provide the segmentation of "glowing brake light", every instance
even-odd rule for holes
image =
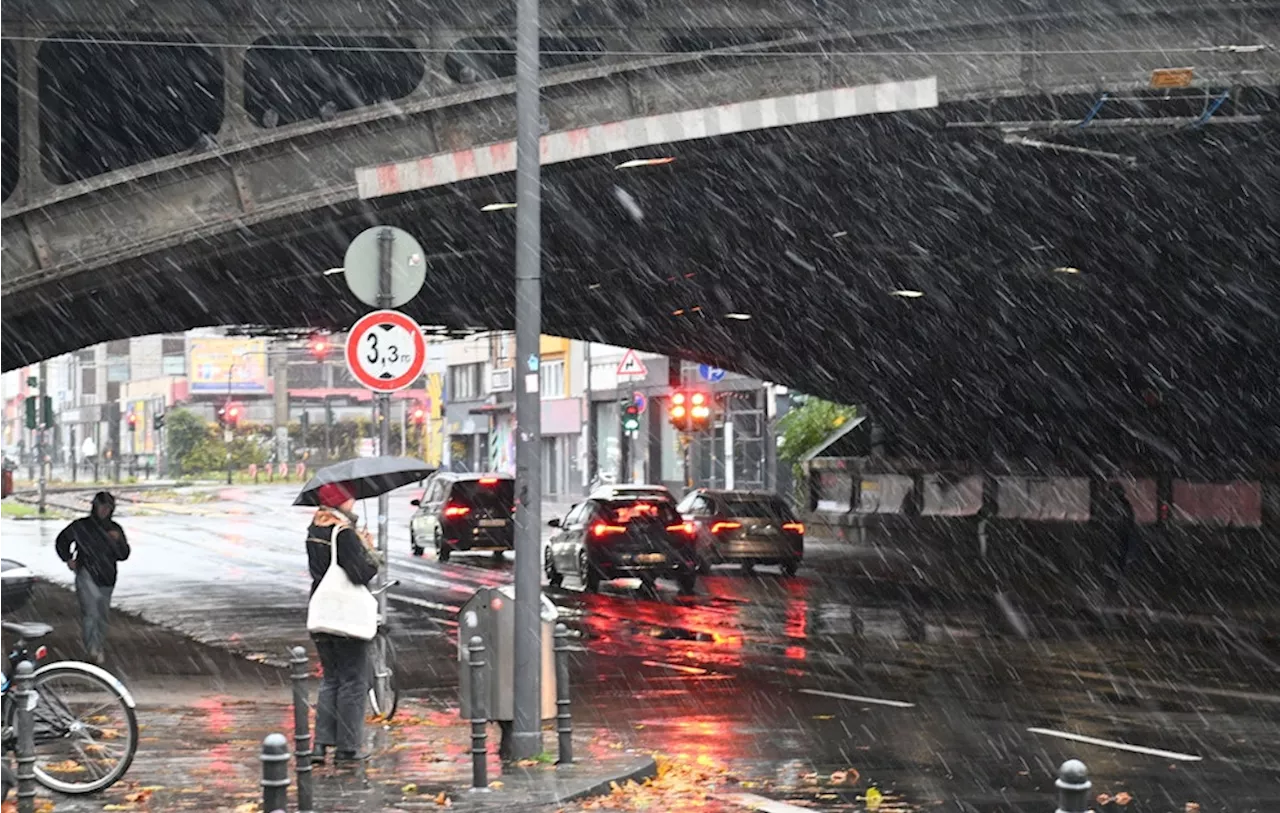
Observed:
[[[712,525],[711,530],[712,534],[717,534],[723,531],[734,530],[740,529],[742,526],[741,522],[729,521],[727,522],[717,522]]]
[[[459,505],[450,505],[445,507],[444,512],[445,517],[450,518],[456,518],[465,516],[471,512],[470,507]]]
[[[499,478],[495,477],[486,477],[480,479],[479,482],[482,485],[487,486],[491,486],[495,485],[499,482]]]
[[[598,538],[610,535],[622,534],[626,532],[626,526],[612,525],[602,522],[598,522],[592,526],[592,536]]]
[[[696,526],[691,522],[683,522],[667,526],[666,531],[674,533],[681,533],[692,537],[696,532]]]
[[[803,523],[799,522],[790,522],[782,524],[782,530],[791,532],[803,535],[805,532],[805,527]]]

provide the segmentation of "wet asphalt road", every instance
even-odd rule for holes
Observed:
[[[1088,762],[1097,791],[1133,793],[1132,811],[1181,811],[1190,800],[1209,810],[1280,810],[1280,653],[1263,644],[1193,630],[1150,639],[1136,627],[1105,632],[1069,619],[1040,624],[1031,639],[995,634],[982,623],[983,611],[959,609],[926,616],[922,641],[892,600],[880,599],[851,575],[850,552],[833,544],[810,544],[799,578],[786,579],[769,567],[749,576],[724,568],[700,582],[696,597],[679,597],[673,584],[660,581],[658,596],[643,596],[630,582],[607,584],[600,595],[547,588],[566,622],[582,635],[574,673],[576,717],[616,730],[637,746],[721,760],[769,797],[824,808],[850,803],[872,784],[899,797],[905,807],[987,810],[1051,810],[1053,774],[1061,760],[1075,756]],[[288,506],[297,487],[220,488],[215,503],[152,505],[146,516],[125,504],[121,517],[135,549],[116,591],[116,605],[205,641],[280,661],[287,646],[303,637],[308,577],[301,542],[309,511]],[[407,523],[412,495],[407,488],[392,497],[392,613],[400,670],[414,693],[448,704],[456,696],[455,611],[474,589],[510,582],[512,560],[458,554],[447,564],[409,555]],[[66,585],[72,577],[52,552],[59,523],[3,521],[3,553]],[[858,784],[788,792],[805,774],[857,770]]]

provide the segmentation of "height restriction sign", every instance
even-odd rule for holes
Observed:
[[[426,359],[425,341],[420,326],[410,317],[395,310],[380,310],[367,314],[356,323],[348,334],[345,349],[346,360],[351,373],[362,385],[377,392],[392,392],[407,388],[421,375]]]

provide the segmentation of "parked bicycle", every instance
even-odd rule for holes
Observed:
[[[34,774],[38,783],[51,790],[66,794],[89,794],[108,788],[126,773],[136,753],[139,735],[134,700],[122,683],[112,674],[95,665],[77,661],[60,661],[38,666],[48,653],[43,645],[32,651],[28,645],[51,633],[53,627],[39,622],[3,623],[4,632],[18,637],[8,653],[3,674],[2,706],[3,798],[7,797],[17,778],[10,768],[10,757],[17,747],[16,704],[10,685],[19,663],[30,660],[36,668],[32,684],[36,696],[32,706],[35,752]]]
[[[378,621],[378,629],[372,643],[369,661],[370,676],[369,687],[369,706],[372,719],[383,722],[390,721],[396,713],[399,700],[399,682],[396,672],[396,655],[394,645],[390,638],[385,615],[380,615]],[[399,580],[394,580],[370,591],[376,596],[399,584]]]

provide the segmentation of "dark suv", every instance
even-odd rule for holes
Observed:
[[[440,472],[430,478],[421,497],[412,501],[417,510],[410,521],[410,538],[413,555],[421,556],[427,543],[435,548],[439,562],[448,561],[453,551],[492,551],[499,559],[504,551],[514,549],[514,479],[511,475]]]
[[[639,577],[650,591],[656,578],[674,578],[682,593],[691,593],[697,584],[694,525],[683,521],[670,500],[659,496],[645,498],[591,498],[576,506],[562,519],[553,519],[548,524],[556,529],[546,549],[544,565],[551,586],[560,586],[565,573],[577,575],[587,592],[597,592],[601,581],[627,577]]]

